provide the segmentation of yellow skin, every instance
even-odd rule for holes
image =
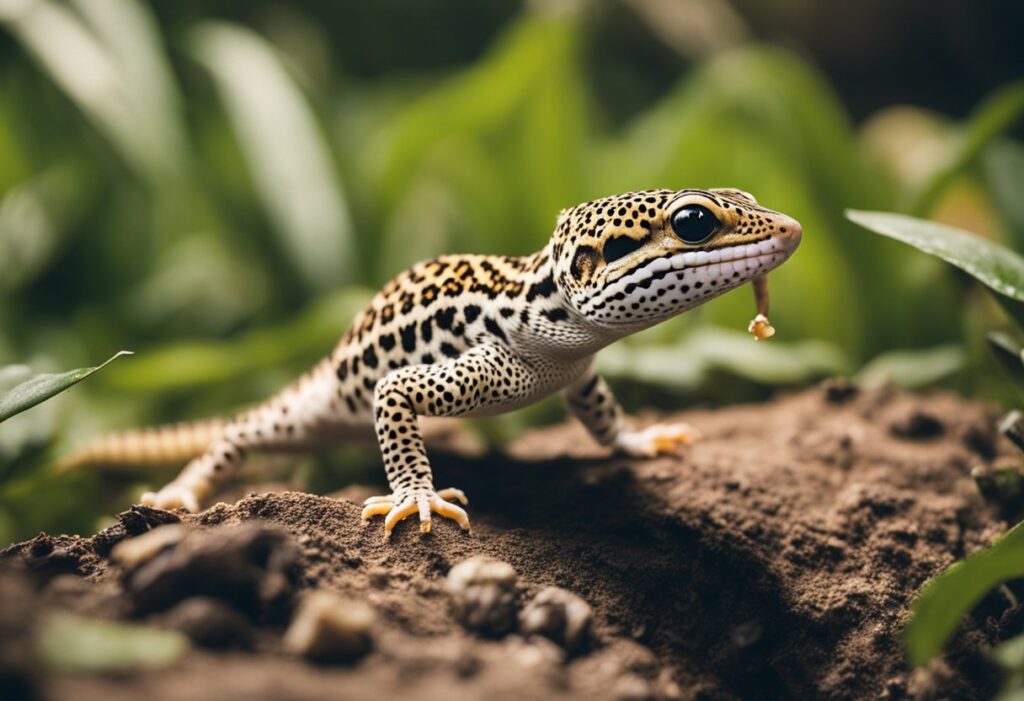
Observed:
[[[759,206],[752,196],[738,189],[638,191],[584,203],[562,212],[548,245],[526,257],[452,255],[417,264],[387,283],[346,332],[332,353],[296,382],[262,404],[230,420],[218,420],[115,435],[99,441],[65,461],[66,468],[88,463],[191,461],[171,484],[142,496],[142,503],[164,508],[183,507],[192,511],[242,461],[249,450],[286,451],[309,449],[376,433],[392,494],[367,499],[362,519],[383,515],[385,538],[401,520],[418,513],[423,533],[430,530],[432,512],[454,520],[468,531],[465,494],[456,489],[435,490],[417,419],[421,416],[474,416],[495,414],[524,406],[561,391],[571,411],[599,443],[631,456],[648,457],[677,450],[699,435],[690,425],[674,424],[630,430],[609,387],[591,368],[595,353],[616,340],[673,317],[731,289],[762,277],[787,259],[800,243],[801,227],[793,218]]]

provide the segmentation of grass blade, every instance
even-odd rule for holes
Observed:
[[[1024,191],[1024,145],[1016,141],[1004,140],[992,144],[987,150],[982,160],[988,184],[991,190],[993,199],[1004,218],[1014,238],[1014,242],[1018,248],[1024,248],[1024,201],[1019,194]]]
[[[922,590],[912,607],[912,617],[904,635],[910,663],[914,666],[922,666],[938,654],[955,629],[959,621],[995,586],[1010,579],[1024,576],[1024,524],[1018,524],[989,548],[953,565],[930,581]]]
[[[154,147],[145,128],[146,114],[140,112],[116,60],[76,14],[64,6],[45,0],[28,0],[18,2],[0,1],[0,20],[33,57],[43,71],[78,107],[128,163],[144,176],[154,179],[166,170],[165,151]]]
[[[155,19],[146,5],[136,0],[74,0],[73,5],[98,39],[102,42],[118,69],[127,95],[143,118],[134,127],[141,141],[148,145],[149,152],[169,169],[180,170],[188,146],[177,87]]]
[[[984,101],[970,116],[961,135],[958,147],[954,150],[946,164],[942,167],[924,184],[914,200],[912,211],[922,215],[930,211],[934,206],[945,189],[969,166],[976,160],[982,150],[988,143],[1018,122],[1024,115],[1024,80],[1002,87]]]
[[[95,367],[81,368],[62,373],[51,374],[47,373],[35,375],[0,396],[0,423],[43,402],[64,391],[107,365],[119,357],[133,354],[129,351],[120,351],[100,365]]]
[[[226,23],[205,22],[191,33],[190,52],[211,73],[219,90],[258,191],[284,249],[305,280],[315,289],[329,289],[352,279],[357,269],[354,236],[347,206],[339,188],[326,143],[307,102],[271,46],[251,30]]]

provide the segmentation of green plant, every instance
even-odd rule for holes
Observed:
[[[131,355],[131,351],[120,351],[99,366],[76,369],[62,373],[43,373],[30,376],[0,395],[0,423],[45,401],[68,389],[122,356]],[[29,374],[29,369],[23,366],[8,366],[0,369],[0,378],[16,377]]]
[[[927,583],[914,603],[905,638],[909,660],[915,666],[925,665],[940,652],[960,621],[992,589],[1012,579],[1024,577],[1024,522],[1012,528],[989,548],[953,565]],[[990,290],[1018,327],[1018,335],[1024,324],[1024,258],[1009,248],[953,227],[902,215],[874,212],[850,211],[848,215],[851,220],[874,232],[901,241],[949,262],[979,280]],[[1024,692],[1024,637],[1003,644],[994,651],[994,659],[1010,672],[1005,694]],[[1024,378],[1024,346],[1008,333],[993,332],[988,335],[990,347],[1018,381]],[[1022,476],[1019,469],[1008,469],[991,476],[978,488],[989,498],[1019,499]],[[1024,451],[1020,414],[1012,411],[1000,424],[1000,430]]]

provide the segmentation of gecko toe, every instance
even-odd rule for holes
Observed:
[[[372,517],[384,515],[384,539],[389,540],[394,527],[401,521],[415,514],[419,515],[421,533],[430,533],[432,529],[432,513],[453,520],[465,531],[470,531],[469,518],[465,510],[448,499],[466,504],[468,500],[462,491],[453,488],[436,492],[429,490],[419,490],[411,494],[406,494],[374,497],[365,500],[361,515],[364,526]]]

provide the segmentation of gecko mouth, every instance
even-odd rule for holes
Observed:
[[[693,281],[693,287],[698,290],[704,288],[707,292],[693,297],[695,302],[715,296],[719,293],[736,287],[759,275],[763,275],[785,262],[797,247],[800,239],[800,233],[798,229],[794,234],[784,237],[769,237],[758,242],[715,251],[689,251],[655,259],[615,281],[600,298],[596,299],[584,313],[600,311],[611,304],[624,301],[639,290],[646,290],[656,283],[672,275],[676,275],[685,292],[689,292],[686,280],[694,277],[696,271],[705,271],[704,279]],[[608,325],[626,325],[636,323],[636,318],[620,320],[603,320]],[[716,274],[707,274],[708,270],[716,266],[726,268]]]

